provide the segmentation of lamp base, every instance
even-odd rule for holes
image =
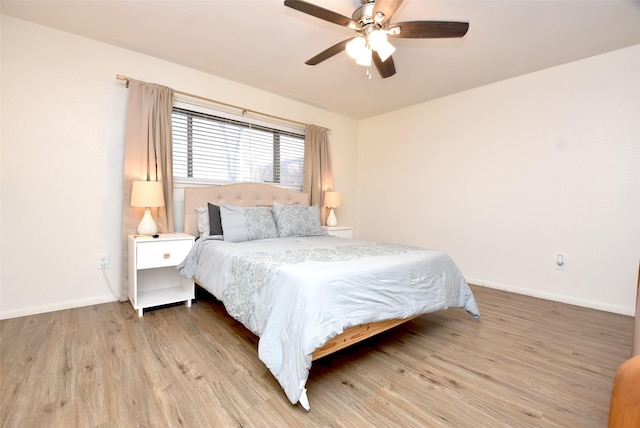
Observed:
[[[153,235],[157,234],[157,226],[151,214],[150,208],[146,208],[144,215],[141,220],[138,226],[137,230],[139,235]]]
[[[326,225],[330,227],[338,226],[337,225],[337,219],[335,215],[334,210],[335,209],[331,208],[330,213],[326,221]]]

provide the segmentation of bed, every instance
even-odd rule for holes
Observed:
[[[235,184],[226,186],[186,188],[184,202],[184,232],[199,237],[190,254],[178,267],[181,275],[191,278],[224,304],[228,313],[259,337],[258,355],[279,382],[290,401],[310,409],[305,387],[312,361],[427,313],[452,307],[463,308],[477,320],[479,313],[473,294],[454,262],[443,252],[394,244],[352,240],[328,235],[320,226],[317,207],[309,207],[308,195],[265,184]]]

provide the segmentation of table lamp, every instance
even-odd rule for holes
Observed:
[[[325,192],[324,197],[324,205],[326,208],[330,208],[330,213],[326,221],[326,225],[332,227],[337,225],[337,219],[334,212],[334,208],[339,208],[341,204],[341,196],[340,192],[329,191],[331,192]]]
[[[132,186],[131,203],[131,207],[144,207],[145,211],[137,230],[139,235],[153,235],[157,234],[157,225],[151,214],[150,208],[164,206],[164,200],[162,182],[154,181],[134,181]]]

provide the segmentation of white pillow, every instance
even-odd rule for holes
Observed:
[[[197,207],[195,208],[197,215],[197,225],[200,238],[208,237],[210,233],[210,227],[208,207]]]
[[[270,209],[266,207],[242,207],[232,206],[225,203],[220,208],[220,214],[225,241],[234,242],[239,242],[271,238],[276,238],[279,236],[273,216]]]
[[[321,226],[318,206],[296,206],[281,204],[274,201],[273,208],[273,215],[275,219],[278,231],[280,237],[297,236],[301,237],[308,236],[320,236],[328,234]]]

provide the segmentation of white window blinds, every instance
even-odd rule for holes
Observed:
[[[297,133],[269,127],[262,124],[251,123],[236,119],[190,110],[180,107],[174,107],[172,115],[173,139],[173,171],[174,179],[184,179],[196,181],[224,183],[245,182],[262,182],[275,183],[298,189],[302,187],[304,149],[305,143],[304,130]]]

